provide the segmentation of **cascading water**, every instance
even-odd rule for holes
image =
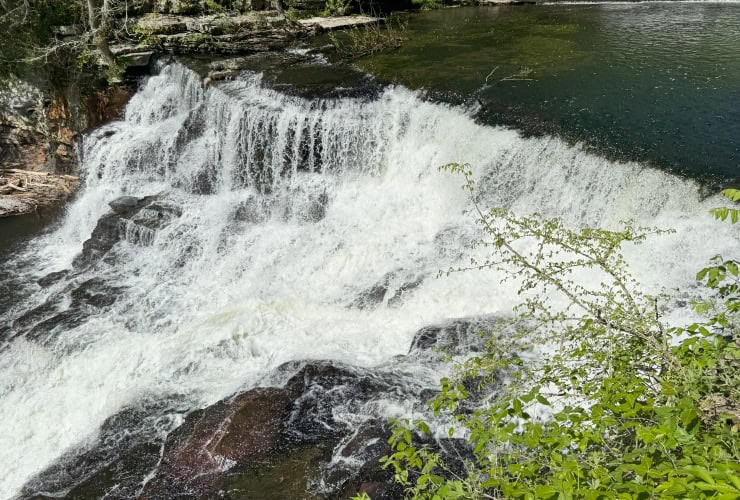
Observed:
[[[701,200],[697,184],[641,165],[612,163],[554,138],[524,139],[513,131],[477,125],[462,109],[427,102],[404,88],[389,88],[374,99],[309,100],[287,96],[264,87],[256,74],[203,91],[198,76],[173,63],[149,79],[127,107],[126,118],[85,136],[82,148],[84,186],[59,229],[35,241],[16,260],[34,259],[35,271],[22,270],[25,282],[75,265],[74,270],[7,311],[0,355],[0,461],[3,465],[0,498],[13,497],[27,481],[72,448],[94,441],[102,423],[120,410],[147,401],[173,401],[168,411],[154,411],[142,425],[164,433],[179,424],[178,412],[208,405],[241,389],[272,382],[268,375],[278,366],[290,360],[329,359],[355,366],[400,371],[411,386],[434,386],[440,374],[421,363],[394,367],[394,356],[406,353],[416,330],[451,318],[506,313],[518,301],[514,288],[501,284],[497,273],[475,272],[436,278],[439,270],[468,262],[465,244],[478,233],[461,180],[436,169],[447,162],[472,163],[484,205],[561,217],[569,224],[611,226],[625,218],[678,231],[627,251],[637,276],[650,288],[691,288],[694,273],[715,253],[731,254],[738,241],[725,226],[713,224],[707,210],[721,202],[716,198]],[[98,222],[110,211],[108,203],[121,196],[154,197],[155,203],[124,222],[122,237],[102,259],[75,260]],[[400,404],[380,410],[390,414],[409,410]],[[366,297],[379,282],[384,284],[371,302]],[[89,288],[82,300],[74,290],[82,285]]]

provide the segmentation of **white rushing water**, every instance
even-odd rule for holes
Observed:
[[[118,287],[115,303],[101,312],[92,312],[81,324],[56,326],[41,339],[18,336],[0,350],[0,499],[14,496],[26,481],[71,448],[92,439],[105,419],[138,400],[176,395],[192,407],[208,405],[242,388],[254,386],[279,365],[289,360],[332,359],[359,366],[381,366],[407,351],[414,334],[420,328],[450,318],[509,312],[518,299],[514,289],[500,284],[500,276],[487,272],[463,273],[437,279],[438,270],[468,261],[464,243],[478,233],[460,179],[436,169],[446,162],[470,162],[484,192],[483,204],[561,217],[570,224],[612,226],[627,217],[678,230],[629,252],[638,277],[651,289],[691,286],[695,272],[717,253],[731,254],[738,241],[727,227],[712,222],[707,209],[721,203],[716,197],[702,201],[696,184],[640,165],[613,163],[552,138],[524,139],[514,131],[477,125],[461,109],[426,102],[405,88],[388,88],[376,99],[304,100],[265,89],[255,75],[203,91],[198,78],[180,65],[169,65],[149,79],[127,108],[125,118],[84,138],[82,167],[85,183],[59,229],[35,242],[27,251],[43,269],[37,275],[68,268],[112,200],[122,195],[143,196],[161,193],[166,203],[179,207],[183,214],[158,231],[132,231],[113,250],[116,259],[103,261],[73,279],[81,282],[97,276]],[[392,272],[386,301],[405,283],[424,280],[397,305],[363,309],[351,306],[359,295]],[[42,304],[59,283],[33,296],[23,310]],[[435,380],[420,368],[414,376]]]

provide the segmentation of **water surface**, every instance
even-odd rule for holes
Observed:
[[[360,66],[386,80],[416,89],[425,87],[434,95],[453,102],[482,103],[482,116],[485,122],[511,125],[529,132],[556,132],[567,138],[595,145],[606,155],[649,162],[706,179],[711,176],[736,180],[740,174],[740,3],[611,3],[603,4],[478,7],[438,10],[409,17],[405,43],[398,51],[388,52],[360,61]]]

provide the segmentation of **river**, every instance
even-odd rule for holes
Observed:
[[[127,408],[140,408],[143,416],[119,434],[166,435],[193,409],[204,407],[243,389],[285,382],[274,371],[286,362],[321,359],[397,375],[408,387],[433,387],[448,367],[405,356],[417,330],[453,319],[507,314],[520,298],[495,272],[470,272],[438,277],[439,271],[469,262],[467,243],[480,234],[461,180],[436,168],[451,161],[472,164],[482,204],[562,218],[568,225],[614,227],[624,218],[677,231],[626,250],[635,274],[649,291],[680,289],[687,300],[693,295],[695,273],[715,254],[733,255],[740,240],[732,227],[713,222],[708,210],[724,202],[707,191],[705,179],[736,179],[740,124],[737,106],[740,61],[737,56],[740,6],[708,4],[607,5],[450,9],[412,18],[404,48],[359,63],[380,80],[397,82],[363,97],[310,98],[280,93],[254,72],[203,91],[198,75],[178,63],[161,65],[131,100],[124,118],[86,135],[81,146],[83,186],[59,221],[3,256],[2,289],[14,295],[0,303],[0,436],[0,498],[14,497],[37,473],[97,443],[103,422]],[[108,203],[122,196],[153,197],[144,208],[119,223],[120,237],[105,254],[76,260],[94,229],[111,212]],[[421,410],[420,398],[390,393],[352,415],[409,416]],[[691,313],[681,301],[669,305],[671,321],[690,321]],[[522,66],[531,80],[506,80]],[[66,273],[37,286],[37,279],[66,269]],[[528,119],[546,128],[511,127]],[[682,27],[696,36],[673,35]],[[116,441],[104,443],[115,453]]]

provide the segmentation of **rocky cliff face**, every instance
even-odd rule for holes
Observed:
[[[0,166],[12,167],[36,171],[40,170],[51,171],[67,171],[73,159],[73,134],[65,104],[58,99],[54,99],[46,92],[28,83],[15,79],[9,79],[0,86]]]
[[[58,90],[44,89],[15,78],[0,81],[0,217],[37,212],[64,200],[77,188],[77,161],[74,144],[76,137],[80,132],[119,117],[133,92],[131,88],[123,86],[112,87],[90,92],[81,98],[77,97],[77,89]]]

